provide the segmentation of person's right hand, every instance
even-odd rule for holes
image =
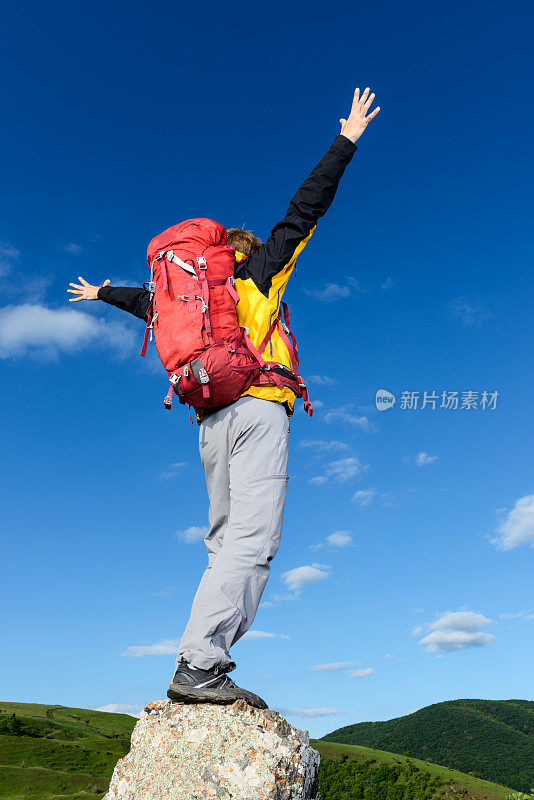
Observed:
[[[375,93],[369,94],[370,89],[366,88],[361,96],[359,88],[356,88],[350,114],[347,119],[340,118],[341,128],[340,134],[348,138],[354,143],[359,139],[365,130],[368,124],[380,111],[380,106],[376,107],[369,115],[368,112],[375,98]]]
[[[67,289],[68,293],[79,295],[79,296],[73,298],[69,298],[69,302],[76,302],[82,300],[98,300],[98,291],[101,287],[110,285],[110,279],[105,280],[103,284],[97,286],[89,284],[83,277],[78,276],[78,280],[82,283],[80,284],[70,283],[69,285],[73,289]]]

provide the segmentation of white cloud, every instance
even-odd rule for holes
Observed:
[[[370,504],[374,498],[376,496],[377,492],[375,488],[371,488],[363,490],[359,490],[354,493],[351,500],[361,506],[366,506]]]
[[[510,623],[506,626],[506,630],[512,629],[526,622],[534,621],[534,612],[522,610],[517,612],[507,612],[500,615],[499,619]]]
[[[363,679],[367,678],[374,674],[375,670],[372,668],[360,668],[362,669],[351,670],[347,673],[349,678]]]
[[[176,655],[179,647],[180,639],[174,640],[164,640],[152,645],[137,645],[129,646],[122,655],[136,658],[148,656],[161,656]]]
[[[382,291],[383,290],[387,290],[393,287],[393,281],[391,277],[388,277],[385,281],[381,286]]]
[[[125,714],[134,717],[139,718],[143,707],[132,704],[120,703],[112,703],[95,708],[94,710],[103,712],[112,713]]]
[[[11,287],[13,291],[11,293],[19,296],[23,296],[26,304],[33,305],[42,305],[47,292],[54,280],[52,275],[35,275],[27,274],[23,282],[17,284]]]
[[[102,345],[112,348],[117,354],[124,356],[130,353],[135,341],[134,332],[122,322],[113,320],[109,321],[88,313],[73,309],[53,309],[37,304],[26,304],[17,306],[8,306],[0,309],[0,358],[5,358],[29,355],[33,357],[57,359],[60,352],[74,352],[88,345]]]
[[[186,544],[194,544],[204,539],[209,529],[207,526],[189,526],[187,529],[175,532],[175,537],[180,541]]]
[[[438,458],[438,456],[429,456],[425,451],[420,451],[415,457],[407,456],[402,457],[402,462],[407,464],[413,462],[419,467],[427,466],[435,462]]]
[[[342,661],[340,662],[329,662],[315,665],[310,668],[313,671],[323,671],[327,672],[336,671],[341,671],[350,669],[356,666],[358,662],[354,661]]]
[[[79,244],[71,242],[62,247],[63,251],[69,254],[77,256],[82,253],[83,247]]]
[[[17,248],[7,242],[0,241],[0,277],[7,275],[11,270],[15,263],[18,259],[20,254]]]
[[[187,462],[175,462],[171,463],[168,469],[161,472],[161,479],[171,479],[179,476],[181,470],[186,466],[187,466]]]
[[[351,532],[347,531],[337,531],[327,536],[323,541],[313,545],[310,545],[310,549],[317,550],[328,546],[336,548],[340,548],[345,547],[351,544],[353,540]]]
[[[306,378],[307,384],[315,384],[325,386],[331,386],[337,384],[336,379],[328,376],[315,375],[311,375]]]
[[[351,533],[348,531],[338,531],[331,534],[326,537],[326,542],[330,545],[334,547],[345,547],[352,543],[353,539]]]
[[[168,599],[174,595],[178,588],[177,586],[169,586],[162,590],[151,592],[152,596]]]
[[[463,325],[467,327],[481,327],[484,322],[491,317],[491,313],[480,302],[474,301],[470,301],[465,297],[457,297],[450,301],[447,306],[449,314],[452,318],[458,321]]]
[[[481,630],[484,627],[493,622],[482,614],[470,611],[462,611],[456,612],[448,611],[441,614],[432,622],[416,626],[412,632],[414,636],[419,636],[428,631],[424,637],[420,639],[419,644],[425,646],[427,651],[436,653],[460,650],[472,647],[486,646],[494,642],[496,637]]]
[[[314,485],[323,485],[329,482],[334,482],[341,483],[359,476],[364,471],[369,467],[366,465],[362,465],[358,458],[354,457],[349,457],[329,462],[325,467],[322,475],[318,475],[311,478],[308,482]]]
[[[496,636],[482,632],[450,631],[433,631],[423,638],[419,643],[425,645],[428,652],[436,652],[460,650],[476,646],[485,646],[495,641]]]
[[[288,571],[282,574],[281,579],[291,590],[298,591],[305,587],[317,582],[325,580],[329,577],[329,567],[318,564],[304,565]]]
[[[433,463],[437,460],[438,456],[430,456],[422,451],[417,454],[415,462],[418,467],[422,467]]]
[[[517,612],[510,612],[501,614],[500,617],[501,620],[513,620],[530,621],[534,620],[534,612],[527,612],[524,610]]]
[[[120,275],[116,275],[106,276],[110,281],[111,286],[116,286],[138,288],[143,282],[146,275],[143,273],[138,272],[139,277],[135,278],[127,278]]]
[[[282,603],[288,601],[294,601],[298,599],[298,595],[294,593],[287,593],[282,595],[276,593],[271,595],[269,600],[264,601],[260,604],[260,608],[271,608],[278,607]]]
[[[336,283],[328,283],[321,289],[315,290],[305,289],[306,293],[323,302],[331,303],[332,302],[349,297],[351,293],[350,287],[347,285],[343,285]]]
[[[309,289],[305,289],[306,293],[311,296],[322,302],[330,303],[341,299],[345,299],[355,293],[362,293],[367,292],[354,277],[348,276],[346,284],[341,284],[333,282],[326,283],[322,289],[313,290]]]
[[[500,550],[510,550],[524,545],[528,545],[534,548],[534,495],[528,495],[519,499],[503,521],[496,530],[497,535],[491,540]]]
[[[371,424],[369,420],[366,416],[359,416],[353,413],[350,406],[343,406],[328,412],[324,415],[324,420],[328,423],[342,422],[354,426],[358,427],[366,431],[370,430]]]
[[[277,711],[285,716],[294,716],[302,718],[307,718],[324,717],[338,715],[346,713],[345,711],[327,707],[309,708],[291,708],[277,707],[273,710]]]
[[[258,630],[248,630],[243,636],[240,641],[247,640],[273,639],[276,638],[287,639],[291,638],[288,635],[280,634]]]
[[[349,449],[348,444],[344,442],[335,440],[303,440],[299,443],[301,447],[312,449],[318,453],[327,452],[333,450],[344,450]]]

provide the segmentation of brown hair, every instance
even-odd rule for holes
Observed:
[[[254,235],[251,231],[237,228],[231,228],[227,230],[227,242],[231,247],[247,256],[248,256],[257,251],[262,243],[260,239]]]

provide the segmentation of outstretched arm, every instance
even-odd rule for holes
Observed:
[[[237,265],[235,277],[245,280],[250,277],[259,289],[268,297],[274,283],[284,285],[290,275],[296,259],[311,235],[319,218],[325,214],[332,202],[344,171],[357,148],[355,143],[360,138],[368,124],[380,111],[379,107],[369,114],[375,95],[367,88],[360,97],[359,88],[355,92],[351,110],[347,119],[340,119],[341,130],[328,151],[294,195],[284,218],[273,229],[270,236],[260,248],[246,260]]]
[[[149,304],[149,292],[141,287],[112,287],[108,278],[102,285],[91,285],[83,277],[79,276],[80,284],[70,283],[67,292],[77,296],[69,298],[69,302],[77,302],[81,300],[101,300],[128,312],[146,321]]]

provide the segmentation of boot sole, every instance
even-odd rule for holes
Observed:
[[[242,699],[252,706],[262,709],[268,709],[267,704],[258,696],[253,693],[238,687],[230,689],[220,689],[198,688],[175,684],[171,684],[167,693],[167,697],[175,702],[188,703],[198,703],[231,704],[237,700]]]

